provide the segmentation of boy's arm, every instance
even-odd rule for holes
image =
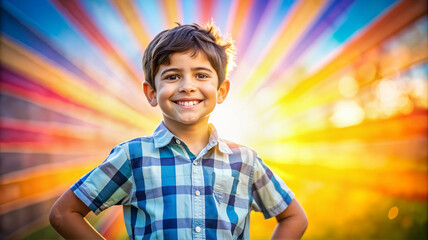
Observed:
[[[278,223],[274,231],[271,239],[283,240],[300,239],[303,235],[307,227],[308,223],[307,217],[303,209],[296,199],[293,199],[287,208],[283,212],[276,216]]]
[[[84,217],[90,212],[90,208],[83,203],[73,192],[71,189],[68,189],[55,203],[52,208],[49,217],[50,222],[52,226],[60,235],[66,239],[104,239],[86,220]]]

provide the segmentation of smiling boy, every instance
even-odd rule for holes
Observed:
[[[104,162],[84,176],[60,197],[51,210],[50,219],[52,226],[66,239],[103,239],[84,218],[90,210],[97,214],[113,205],[123,205],[126,228],[130,239],[249,239],[250,212],[254,210],[262,212],[265,218],[276,217],[278,224],[272,236],[273,239],[300,239],[308,225],[306,215],[291,191],[281,179],[271,171],[252,149],[219,138],[214,126],[208,123],[209,116],[216,106],[224,101],[229,91],[230,83],[226,78],[232,45],[224,41],[211,26],[204,28],[195,24],[178,26],[162,32],[153,39],[144,53],[143,66],[146,79],[143,85],[144,92],[150,105],[154,107],[159,106],[162,112],[163,120],[151,136],[134,139],[116,146]]]

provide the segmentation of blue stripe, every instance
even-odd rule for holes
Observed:
[[[265,170],[266,174],[266,175],[271,182],[272,182],[274,186],[276,191],[281,195],[284,201],[288,204],[290,204],[292,200],[292,199],[287,192],[283,189],[282,188],[280,184],[275,177],[273,173],[263,161],[259,158],[258,159],[258,160],[262,165]]]
[[[93,201],[91,205],[96,207],[98,209],[102,206],[104,202],[108,199],[127,181],[129,176],[127,177],[121,173],[124,172],[129,172],[129,167],[128,162],[125,162],[112,178],[112,181],[109,181],[107,184]]]
[[[118,186],[122,186],[127,180],[128,182],[129,177],[131,177],[130,172],[132,171],[130,171],[128,162],[125,162],[121,168],[116,173],[112,178],[111,180],[117,184]]]
[[[145,190],[145,183],[141,168],[142,164],[142,142],[138,141],[132,141],[128,143],[128,150],[130,157],[131,164],[133,171],[134,178],[137,189]],[[137,191],[136,194],[139,209],[145,211],[146,207],[146,204],[144,191]],[[151,219],[149,214],[145,214],[145,222],[147,225],[151,223]],[[131,222],[131,228],[134,229],[134,235],[137,221]],[[138,178],[138,182],[136,181]]]
[[[163,225],[162,230],[164,237],[163,239],[179,239],[178,236],[178,230],[177,232],[178,226],[177,225],[178,220],[175,218],[171,219],[164,219],[163,221]]]
[[[174,159],[174,155],[170,147],[164,147],[159,149],[159,153],[160,155],[162,168],[161,169],[162,184],[163,202],[163,229],[164,239],[178,239],[177,222],[177,210],[176,183],[176,177]]]
[[[231,150],[236,154],[229,155],[230,168],[235,170],[232,173],[234,180],[229,199],[227,209],[227,214],[229,219],[232,224],[231,232],[234,233],[235,227],[238,222],[239,219],[237,214],[235,210],[235,196],[237,192],[237,187],[239,180],[240,173],[239,171],[242,166],[241,161],[242,163],[241,153],[238,147],[237,149]],[[239,153],[237,155],[235,152]]]
[[[232,1],[228,0],[218,0],[216,1],[215,1],[212,15],[216,25],[222,30],[225,30],[227,25],[228,14],[231,8]]]
[[[71,62],[63,56],[66,55],[51,47],[55,45],[43,34],[35,29],[28,27],[21,23],[13,14],[6,9],[7,5],[1,4],[1,16],[2,26],[1,30],[2,34],[14,39],[17,42],[23,45],[27,48],[31,49],[37,52],[41,55],[71,72],[80,78],[84,80],[89,84],[99,89],[103,87],[96,82],[83,72]]]
[[[186,146],[188,145],[183,144],[182,147],[183,145],[186,151],[189,156],[190,159],[193,160],[197,157],[190,151],[190,149]]]
[[[203,168],[204,174],[204,181],[206,186],[205,187],[203,191],[204,191],[205,197],[205,225],[206,231],[205,229],[206,238],[209,239],[217,239],[217,231],[218,225],[217,227],[218,213],[217,208],[216,208],[212,206],[216,206],[215,200],[214,198],[212,185],[213,185],[214,180],[212,176],[213,169],[211,168],[205,167]],[[209,173],[207,173],[207,169]],[[203,162],[204,163],[205,159]]]
[[[196,10],[195,7],[197,4],[198,3],[194,1],[196,0],[183,0],[185,1],[182,1],[183,8],[182,6],[183,12],[183,24],[192,24],[195,20],[195,14]]]
[[[74,191],[80,187],[82,185],[95,169],[92,170],[77,181],[71,188],[72,191]]]
[[[134,239],[136,238],[135,231],[136,222],[138,213],[138,208],[137,208],[133,206],[131,206],[131,217],[130,215],[131,221],[131,232],[132,230],[130,237],[129,235],[130,239]]]
[[[276,191],[280,194],[286,203],[289,204],[291,203],[292,199],[287,192],[283,189],[282,188],[280,184],[275,177],[272,171],[268,168],[266,164],[265,164],[261,161],[263,166],[265,170],[269,180],[273,183],[274,186]]]
[[[138,51],[140,47],[134,35],[125,27],[127,24],[112,4],[108,1],[80,1],[79,4],[88,14],[94,24],[96,24],[97,28],[104,38],[116,48],[120,49],[120,53],[127,61],[129,58],[128,64],[133,64],[139,62],[140,58],[139,54],[135,54],[136,50]],[[138,67],[137,63],[134,67]]]
[[[235,179],[233,184],[232,191],[229,198],[227,209],[227,215],[229,219],[232,224],[231,233],[233,234],[235,229],[235,225],[237,224],[239,219],[237,214],[236,213],[234,205],[235,201],[235,197],[237,186],[237,180]]]
[[[346,17],[341,25],[335,28],[335,32],[330,36],[341,44],[345,42],[354,34],[359,30],[360,30],[375,18],[379,16],[379,14],[385,11],[389,7],[399,0],[379,0],[375,1],[369,0],[358,0],[353,4],[346,13]],[[364,11],[360,10],[364,8]]]
[[[162,9],[159,5],[161,1],[153,0],[147,0],[143,1],[135,1],[135,5],[141,13],[141,15],[144,19],[143,20],[146,24],[143,26],[147,27],[150,32],[151,36],[153,37],[160,32],[164,30],[167,26],[167,25],[164,18],[162,14],[163,13]]]
[[[275,177],[272,177],[271,180],[272,181],[275,188],[277,192],[279,192],[283,199],[287,204],[288,206],[291,203],[292,199],[288,193],[282,188],[281,187],[280,183],[277,181]]]
[[[301,36],[301,38],[286,57],[286,58],[281,61],[279,69],[283,70],[292,64],[292,62],[296,62],[299,58],[313,43],[317,41],[320,36],[325,32],[329,30],[329,26],[334,25],[339,17],[346,13],[347,8],[356,0],[349,0],[345,1],[339,0],[335,0],[330,2],[323,14],[319,16],[312,26]]]

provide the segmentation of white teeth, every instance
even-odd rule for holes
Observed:
[[[178,104],[182,106],[191,106],[195,105],[199,103],[199,101],[177,101]]]

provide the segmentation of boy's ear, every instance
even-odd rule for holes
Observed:
[[[230,81],[226,79],[225,79],[220,86],[217,92],[217,103],[220,104],[225,100],[228,94],[230,87]]]
[[[156,107],[158,103],[156,97],[156,92],[150,84],[146,81],[144,81],[143,84],[143,90],[146,97],[149,103],[152,107]]]

